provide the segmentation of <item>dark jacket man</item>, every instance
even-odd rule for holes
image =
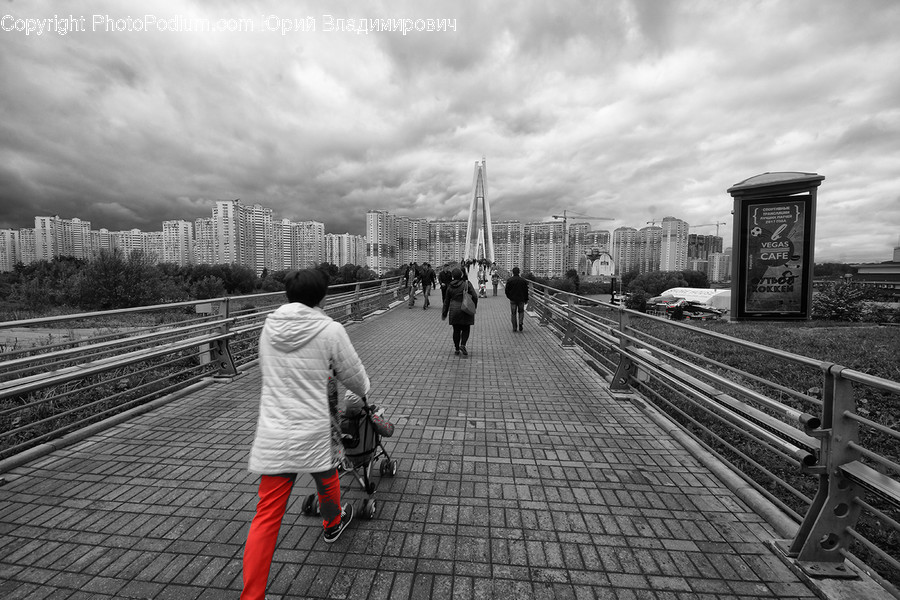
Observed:
[[[519,276],[520,271],[518,267],[514,267],[512,271],[514,275],[505,282],[505,293],[510,302],[511,316],[513,331],[523,331],[524,312],[524,308],[529,299],[528,292],[528,281]]]

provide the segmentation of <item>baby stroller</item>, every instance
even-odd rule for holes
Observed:
[[[341,477],[350,473],[367,495],[362,504],[360,514],[364,519],[374,519],[377,508],[374,496],[377,486],[372,479],[372,470],[375,463],[379,460],[379,472],[382,477],[392,477],[397,473],[399,461],[391,459],[380,439],[393,435],[394,426],[383,418],[375,405],[369,405],[365,397],[358,396],[348,390],[345,396],[345,406],[337,411],[337,419],[343,451],[338,469]],[[314,493],[307,496],[303,502],[302,511],[306,515],[318,514],[319,510],[318,495]]]

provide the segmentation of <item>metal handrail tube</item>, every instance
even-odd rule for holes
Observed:
[[[113,356],[119,356],[133,349],[141,349],[146,347],[146,341],[133,338],[124,338],[120,340],[121,344],[114,347],[108,347],[92,352],[86,351],[96,349],[90,346],[82,349],[82,353],[77,356],[82,360],[80,364],[100,361],[109,358],[111,353],[117,353]],[[45,363],[34,364],[32,368],[20,369],[16,371],[1,374],[6,377],[17,374],[31,372],[32,374],[19,378],[0,382],[0,390],[9,386],[13,387],[23,379],[54,374],[51,369],[63,365],[68,365],[76,370],[80,365],[72,365],[73,359]],[[167,340],[173,340],[184,339],[175,335],[154,335],[150,339]],[[33,373],[38,368],[45,369],[38,373]],[[176,333],[178,330],[168,330],[167,333]],[[65,370],[57,368],[57,372]]]
[[[864,384],[897,394],[900,394],[900,382],[889,380],[844,367],[840,366],[831,366],[832,372],[839,375],[844,378],[854,382]]]
[[[146,341],[167,336],[173,333],[180,333],[194,330],[219,326],[227,322],[224,320],[206,322],[176,329],[170,328],[161,331],[135,336],[120,338],[84,347],[72,348],[65,350],[12,360],[3,362],[3,367],[35,362],[39,359],[54,359],[73,355],[86,356],[85,351],[90,350],[107,348],[121,344]],[[0,373],[1,376],[8,373]]]
[[[815,421],[808,421],[804,419],[817,419],[817,418],[782,404],[732,381],[713,373],[707,372],[698,366],[660,350],[660,353],[697,374],[710,380],[736,393],[768,408],[802,426],[807,423],[815,423]],[[648,343],[638,338],[623,333],[622,337],[645,348],[653,348]],[[636,331],[630,327],[629,331]]]
[[[199,352],[153,365],[144,369],[123,374],[123,375],[88,386],[68,391],[61,394],[18,406],[3,412],[3,416],[63,398],[77,392],[82,393],[91,389],[140,374],[150,370],[156,369],[199,356],[203,352]],[[141,389],[156,381],[144,383],[89,403],[74,407],[37,421],[32,422],[14,429],[0,432],[0,439],[11,436],[16,433],[32,429],[38,425],[52,421],[98,404]],[[169,376],[170,377],[197,370],[198,365]]]
[[[699,334],[729,342],[801,364],[819,368],[827,368],[830,364],[820,361],[804,356],[765,346],[752,342],[697,328],[689,325],[650,315],[633,310],[616,306],[611,306],[632,315],[647,319],[659,321],[670,326],[683,328],[695,334]],[[535,285],[543,287],[549,290],[554,290],[558,293],[569,294],[587,300],[592,300],[540,284],[531,282]]]
[[[893,438],[900,440],[900,432],[885,426],[878,424],[857,414],[849,411],[845,411],[842,413],[844,417],[874,429]]]
[[[900,533],[900,523],[885,513],[858,497],[857,497],[852,501],[873,515],[873,516],[899,533]]]
[[[811,503],[810,498],[762,465],[757,461],[717,434],[708,427],[685,412],[653,389],[643,385],[645,392],[652,395],[695,426],[702,430],[713,439],[765,475],[774,483],[778,485],[797,499],[807,505]],[[747,439],[759,443],[750,433],[738,428],[715,412],[711,411],[705,407],[691,401],[690,397],[663,381],[659,382],[670,391],[690,402],[705,414]],[[802,517],[750,477],[732,465],[732,470],[771,501],[797,521],[801,521]],[[798,468],[802,465],[796,458],[770,446],[766,446],[793,466]],[[714,450],[687,429],[688,434],[712,453],[717,454]]]
[[[743,370],[732,367],[701,354],[690,351],[675,344],[648,334],[641,332],[644,337],[658,344],[675,349],[693,358],[704,361],[730,372],[743,376],[789,395],[797,399],[811,403],[821,409],[823,402],[818,399],[796,391]]]
[[[876,555],[882,560],[891,565],[894,570],[900,570],[900,562],[895,559],[881,549],[876,546],[860,534],[852,527],[847,527],[846,531],[854,540],[866,549]],[[859,562],[849,551],[842,549],[841,551],[845,558],[859,564]],[[863,569],[868,567],[864,564],[860,564]]]
[[[79,366],[63,370],[52,378],[53,384],[57,384],[104,372],[113,368],[135,363],[140,361],[193,347],[197,345],[231,337],[230,332],[214,336],[202,336],[156,348],[151,353],[144,350],[130,353],[131,357],[119,356],[110,361],[97,361],[101,363],[86,368]],[[34,377],[24,378],[30,380],[25,384],[18,387],[4,389],[0,388],[0,399],[3,399],[37,390],[48,385],[46,374],[40,374]],[[21,379],[16,383],[21,383]]]
[[[691,390],[694,398],[700,403],[715,411],[737,426],[748,428],[752,431],[759,441],[765,442],[769,446],[780,448],[785,454],[792,456],[800,463],[810,466],[815,463],[815,457],[805,450],[777,436],[748,418],[743,417],[724,406],[717,399],[708,397],[700,393],[700,390]],[[658,376],[667,380],[674,386],[684,389],[682,385],[687,384],[684,378],[661,369],[642,355],[637,353],[631,358],[649,369],[656,371]]]
[[[7,359],[0,363],[0,369],[13,360],[20,360],[12,357],[23,356],[28,359],[46,356],[49,350],[53,350],[57,348],[73,348],[85,344],[91,344],[111,340],[121,339],[137,333],[159,329],[163,327],[171,328],[175,326],[188,326],[192,324],[206,323],[211,322],[210,316],[202,316],[175,322],[137,327],[129,327],[127,331],[117,331],[96,336],[72,340],[44,346],[25,348],[6,353],[0,354],[0,359]]]
[[[47,323],[61,322],[80,319],[123,314],[129,314],[139,312],[151,312],[157,310],[177,308],[185,306],[191,306],[224,300],[226,298],[219,298],[210,300],[195,300],[139,307],[135,307],[85,313],[78,313],[14,321],[0,322],[0,329],[15,327],[22,327]]]
[[[608,332],[603,330],[604,326],[603,325],[595,326],[590,323],[581,321],[574,320],[574,322],[579,331],[595,340],[607,343],[612,346],[618,343],[619,338],[615,336]]]
[[[249,299],[260,299],[268,297],[283,296],[284,291],[277,292],[267,292],[259,294],[250,294],[235,296],[226,296],[209,299],[183,301],[170,303],[83,313],[77,313],[4,322],[0,322],[0,329],[19,327],[48,323],[61,322],[86,318],[91,318],[139,312],[151,312],[157,310],[168,309],[219,302]],[[356,285],[356,283],[329,285],[329,292],[333,289]],[[390,282],[394,279],[400,281],[399,277],[385,280]],[[382,280],[371,280],[377,281],[379,286]]]
[[[66,432],[77,429],[85,424],[99,419],[108,414],[127,409],[144,401],[144,397],[140,397],[107,410],[96,413],[87,418],[70,423],[58,429],[30,439],[25,442],[0,451],[0,455],[11,456],[24,449],[46,440],[53,439]],[[196,376],[159,389],[154,394],[164,395],[170,392],[203,379],[208,374],[202,373]],[[66,414],[70,414],[108,400],[113,397],[108,397],[53,416],[57,418]],[[125,392],[120,392],[113,396],[120,395]]]
[[[862,446],[852,441],[848,443],[848,447],[859,452],[864,456],[888,469],[900,474],[900,464],[897,463]],[[897,501],[899,507],[900,505],[900,483],[897,483]]]
[[[83,393],[104,385],[108,385],[112,381],[116,381],[127,377],[131,377],[191,358],[195,358],[206,353],[205,351],[199,351],[167,361],[161,363],[157,363],[139,370],[130,372],[118,377],[98,382],[66,391],[55,396],[40,399],[36,401],[20,405],[15,406],[11,408],[0,410],[0,417],[5,417],[28,408],[40,405],[51,401],[60,399],[78,393]],[[0,440],[7,433],[3,431],[0,435]]]

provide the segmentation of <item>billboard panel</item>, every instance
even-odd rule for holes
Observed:
[[[744,200],[742,204],[739,271],[740,301],[738,308],[739,316],[777,316],[783,318],[807,318],[809,309],[808,302],[812,265],[810,261],[810,226],[812,198],[810,194]]]

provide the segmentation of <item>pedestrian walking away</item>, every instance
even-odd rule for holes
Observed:
[[[423,309],[427,309],[430,305],[430,295],[431,289],[436,285],[436,275],[434,271],[431,267],[430,263],[426,262],[423,265],[423,271],[421,277],[421,282],[423,293],[424,304]]]
[[[527,280],[519,276],[520,270],[517,266],[512,269],[513,276],[506,281],[505,286],[505,293],[510,302],[511,318],[513,331],[523,331],[524,313],[525,306],[528,302],[529,296],[529,289]]]
[[[408,308],[411,309],[415,306],[415,292],[420,279],[420,270],[416,262],[412,262],[407,269],[404,278],[405,283],[408,287],[409,296],[408,299]]]
[[[259,365],[262,381],[256,432],[250,451],[248,470],[261,476],[258,492],[259,500],[249,530],[243,554],[243,583],[242,600],[263,600],[280,527],[293,486],[300,474],[310,473],[315,483],[323,524],[323,536],[326,543],[335,542],[353,518],[352,503],[341,504],[338,456],[332,430],[337,408],[329,400],[329,378],[334,377],[349,390],[362,397],[368,394],[370,386],[369,378],[343,326],[325,314],[321,307],[328,288],[327,276],[321,271],[309,269],[289,272],[284,281],[288,302],[267,317],[259,339]]]
[[[445,299],[446,293],[447,288],[452,280],[452,276],[450,266],[445,264],[442,269],[438,277],[441,293],[442,298],[441,300],[442,306]]]
[[[441,319],[447,318],[449,323],[453,328],[452,337],[456,355],[468,356],[468,351],[466,345],[469,339],[471,326],[475,323],[475,315],[466,313],[462,309],[463,295],[468,294],[477,307],[478,297],[476,291],[470,282],[464,278],[462,270],[455,267],[452,272],[452,280],[448,287],[443,306]]]

